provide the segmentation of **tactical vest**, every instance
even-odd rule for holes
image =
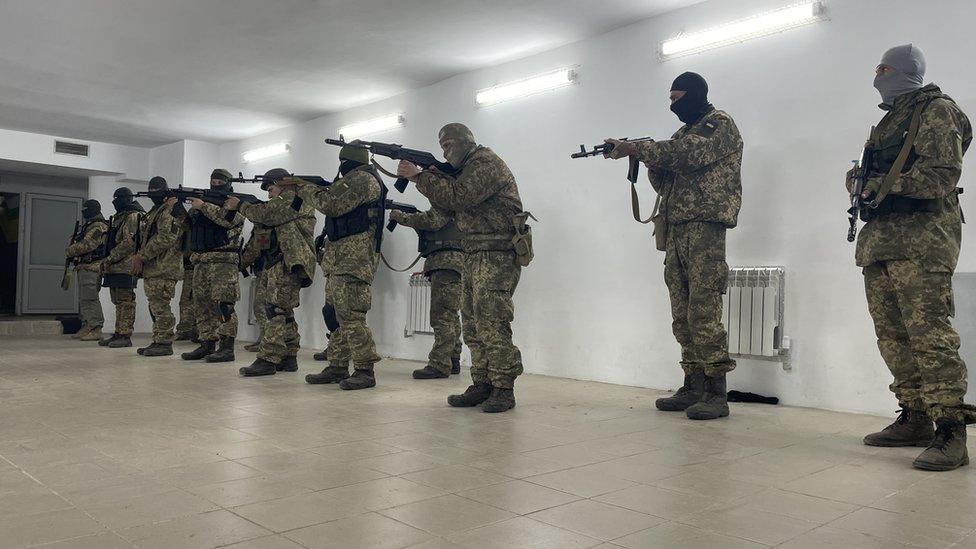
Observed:
[[[418,251],[424,259],[435,253],[446,251],[463,251],[462,243],[464,235],[457,227],[456,222],[452,219],[447,225],[436,231],[418,231],[419,240],[418,245]]]
[[[378,252],[380,246],[385,219],[385,201],[387,193],[387,189],[374,169],[367,170],[379,182],[380,190],[380,198],[373,202],[361,204],[351,211],[340,216],[332,217],[326,217],[323,233],[331,243],[332,242],[373,229],[376,237],[376,247]]]
[[[118,213],[110,218],[110,221],[105,243],[104,251],[102,257],[107,257],[118,244],[117,240],[118,234],[121,229],[125,224],[128,218],[128,216],[132,214],[141,215],[139,211],[135,210],[129,210],[123,213]],[[121,220],[117,224],[113,221],[121,215]]]
[[[284,259],[284,255],[279,242],[276,229],[272,228],[269,235],[267,248],[262,250],[260,256],[255,262],[253,271],[258,272],[264,269],[272,267]]]
[[[236,251],[236,248],[229,248],[229,229],[220,226],[198,210],[192,210],[189,215],[189,247],[191,252]]]
[[[107,255],[106,250],[106,246],[97,246],[95,249],[88,253],[77,257],[76,259],[79,264],[90,264],[101,260]],[[89,229],[97,224],[108,225],[108,223],[103,219],[98,219],[96,220],[88,221],[81,228],[76,238],[80,241],[88,233]]]

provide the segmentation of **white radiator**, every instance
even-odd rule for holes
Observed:
[[[729,354],[737,358],[777,361],[782,362],[784,369],[790,369],[790,342],[784,332],[785,302],[785,267],[735,267],[730,269],[728,290],[723,299],[724,317],[729,339]]]
[[[410,337],[418,333],[433,334],[433,330],[430,324],[430,298],[431,284],[429,278],[422,274],[413,274],[409,281],[409,299],[406,326],[404,332],[404,337]]]

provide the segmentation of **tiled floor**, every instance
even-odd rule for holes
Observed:
[[[118,547],[228,547],[255,549],[311,547],[444,548],[469,547],[786,548],[976,547],[976,467],[941,474],[916,471],[909,466],[918,449],[872,449],[859,444],[862,434],[886,423],[880,418],[784,407],[735,404],[731,420],[695,422],[653,410],[654,391],[526,375],[518,382],[519,407],[498,416],[446,407],[445,396],[466,386],[467,378],[418,382],[408,378],[415,363],[387,361],[378,367],[378,389],[348,393],[331,386],[306,386],[302,374],[322,366],[303,353],[302,373],[241,380],[235,371],[254,357],[241,350],[237,365],[188,363],[172,358],[136,359],[133,349],[111,350],[58,337],[0,338],[0,544],[4,549],[31,546],[110,549]]]

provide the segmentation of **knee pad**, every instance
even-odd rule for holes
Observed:
[[[218,302],[218,310],[221,317],[224,322],[228,322],[232,317],[235,312],[235,304],[232,302]]]

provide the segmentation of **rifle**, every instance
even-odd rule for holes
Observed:
[[[434,167],[439,171],[447,175],[454,177],[460,173],[460,169],[456,168],[449,163],[438,161],[431,152],[405,148],[401,145],[371,141],[364,141],[356,140],[347,143],[342,135],[337,139],[324,139],[327,144],[341,147],[350,146],[365,149],[372,155],[384,156],[396,160],[404,160],[417,165],[424,169]],[[404,192],[409,182],[404,178],[398,178],[393,186],[400,192]]]
[[[600,155],[607,155],[613,150],[614,146],[612,143],[605,143],[594,146],[591,150],[587,150],[585,145],[580,144],[580,151],[576,153],[570,154],[572,159],[583,158]],[[635,155],[629,157],[629,165],[627,178],[632,184],[636,184],[639,174],[639,167],[640,163],[638,157]],[[632,143],[654,141],[649,137],[633,139],[622,138],[621,141],[627,141]]]
[[[410,214],[419,212],[418,208],[410,204],[397,202],[387,198],[384,202],[384,208],[387,210],[395,210],[404,212]],[[398,224],[394,219],[390,219],[386,226],[386,229],[391,232],[395,229]]]
[[[71,275],[70,274],[70,267],[73,262],[74,257],[66,257],[63,275],[61,282],[61,286],[62,290],[68,290],[70,286]],[[78,235],[77,235],[80,225],[80,220],[76,220],[73,231],[68,244],[69,247],[75,243]]]
[[[877,208],[878,204],[873,201],[865,202],[862,196],[869,174],[873,149],[870,141],[865,144],[859,160],[853,161],[854,167],[851,172],[851,176],[853,183],[850,198],[851,207],[848,210],[850,225],[847,238],[848,242],[854,242],[856,238],[858,218],[864,208]]]
[[[245,178],[242,172],[239,172],[238,177],[230,180],[231,183],[257,183],[263,186],[266,183],[273,184],[284,178],[272,179],[268,179],[263,175],[256,175],[251,178]],[[301,179],[319,186],[327,186],[333,183],[317,175],[299,175],[289,174],[287,177]]]
[[[165,198],[176,197],[180,202],[184,202],[191,198],[199,199],[205,202],[219,206],[223,206],[227,199],[232,196],[241,200],[241,202],[254,204],[264,202],[253,195],[233,192],[227,193],[210,189],[185,188],[181,185],[174,189],[169,189],[153,191],[147,191],[135,193],[133,197],[161,197]]]

